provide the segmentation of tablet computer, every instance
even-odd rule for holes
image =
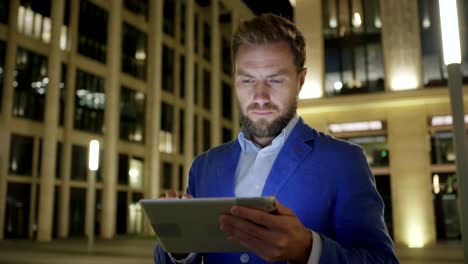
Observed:
[[[228,213],[231,207],[235,205],[250,207],[270,212],[276,211],[274,196],[260,197],[246,198],[242,197],[222,198],[205,198],[183,199],[147,199],[139,200],[163,248],[168,252],[180,253],[197,252],[241,252],[247,250],[240,245],[229,241],[224,233],[219,229],[219,216],[224,213]]]

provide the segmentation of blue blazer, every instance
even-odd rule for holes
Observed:
[[[263,189],[263,196],[273,195],[286,206],[292,209],[306,227],[318,233],[323,238],[323,246],[320,263],[398,263],[383,218],[383,202],[376,189],[375,182],[361,147],[332,137],[312,129],[300,119],[291,132],[276,159]],[[190,170],[188,192],[195,197],[234,197],[235,175],[241,150],[238,140],[233,140],[198,156],[194,161]],[[202,257],[205,264],[216,263],[245,263],[248,255],[248,263],[267,263],[253,253],[243,252],[239,253],[199,253],[194,263],[200,263]],[[171,263],[170,259],[161,247],[157,246],[155,250],[155,263]]]

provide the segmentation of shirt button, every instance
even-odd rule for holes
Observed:
[[[249,255],[247,254],[242,254],[240,257],[241,264],[242,263],[248,263],[249,261]]]

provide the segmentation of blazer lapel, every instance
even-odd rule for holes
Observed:
[[[300,119],[288,137],[276,159],[272,167],[262,192],[262,196],[276,195],[276,194],[294,172],[299,164],[301,163],[312,150],[312,147],[305,142],[312,140],[314,135],[312,129],[303,123],[302,119]]]
[[[239,160],[240,156],[241,148],[237,140],[235,140],[228,151],[228,154],[226,155],[224,165],[218,169],[216,177],[217,186],[216,184],[215,188],[217,189],[216,193],[217,193],[219,197],[235,197],[234,187],[235,189],[235,175]]]

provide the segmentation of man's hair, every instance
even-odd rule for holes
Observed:
[[[293,23],[279,16],[272,14],[262,14],[251,19],[241,22],[237,29],[232,36],[231,48],[232,52],[232,58],[234,63],[239,49],[242,45],[253,45],[268,44],[286,41],[294,57],[294,63],[298,71],[302,70],[304,67],[306,54],[305,47],[305,41],[302,34]]]

